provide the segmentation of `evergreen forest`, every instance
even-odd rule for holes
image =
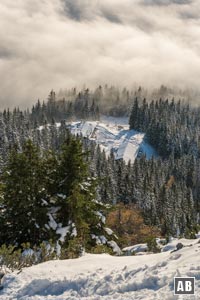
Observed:
[[[52,89],[46,102],[38,100],[32,109],[22,110],[16,107],[11,111],[7,108],[0,113],[0,246],[4,245],[18,247],[29,242],[30,247],[38,246],[44,241],[51,241],[58,255],[70,257],[69,253],[79,254],[85,250],[95,253],[99,251],[115,252],[117,245],[124,246],[124,236],[128,227],[137,225],[138,216],[149,235],[156,234],[164,237],[177,236],[194,237],[200,222],[200,107],[185,100],[184,95],[172,97],[173,92],[164,87],[150,96],[141,86],[134,91],[105,86],[92,91],[85,89],[78,92],[75,88],[68,91],[60,91],[57,96]],[[115,159],[113,151],[108,157],[97,143],[82,136],[73,136],[70,132],[69,123],[78,120],[99,120],[102,115],[128,118],[130,128],[145,134],[145,139],[156,151],[159,155],[149,158],[140,153],[133,163]],[[131,221],[127,228],[115,226],[122,219],[123,208],[134,212],[135,223]],[[141,237],[135,240],[141,242]],[[129,238],[129,244],[134,239]]]

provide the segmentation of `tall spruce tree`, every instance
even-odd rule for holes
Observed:
[[[108,235],[104,229],[104,216],[103,214],[106,210],[106,206],[96,200],[96,182],[95,178],[91,178],[89,174],[89,168],[85,158],[86,154],[83,151],[82,145],[80,140],[73,137],[69,134],[68,138],[63,145],[60,153],[58,157],[58,166],[55,180],[56,196],[57,198],[56,203],[60,208],[55,216],[56,222],[62,224],[62,226],[69,226],[71,230],[65,240],[65,244],[68,244],[70,240],[74,237],[74,225],[76,229],[76,238],[80,240],[83,246],[89,249],[96,244],[96,240],[92,237],[97,236]]]
[[[15,244],[19,245],[24,242],[30,242],[32,245],[46,238],[46,233],[43,226],[47,218],[47,212],[45,207],[43,204],[43,200],[46,196],[46,191],[44,183],[44,176],[45,172],[42,165],[39,149],[29,140],[24,144],[22,152],[19,153],[16,146],[11,152],[5,171],[2,178],[3,206],[3,212],[1,216],[2,221],[1,225],[5,231],[1,231],[1,242]]]

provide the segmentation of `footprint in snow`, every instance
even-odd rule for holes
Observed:
[[[183,255],[179,254],[175,254],[173,255],[168,259],[171,260],[177,260],[178,259]]]

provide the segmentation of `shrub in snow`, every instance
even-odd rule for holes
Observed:
[[[194,224],[193,226],[189,226],[191,227],[187,229],[184,236],[186,237],[184,238],[191,239],[196,239],[199,231],[200,231],[200,225],[198,224]]]
[[[6,269],[13,271],[17,269],[19,269],[18,270],[22,268],[21,254],[21,250],[20,249],[16,250],[15,246],[11,246],[11,245],[7,247],[6,245],[2,245],[0,249],[0,268],[1,270]]]
[[[0,248],[0,269],[6,269],[7,271],[22,270],[23,268],[31,266],[40,263],[57,258],[56,252],[53,250],[55,249],[52,244],[44,242],[37,246],[33,247],[33,249],[30,248],[30,244],[29,243],[25,243],[21,245],[21,248],[16,249],[16,246],[8,245],[10,246],[2,245]]]
[[[107,253],[111,255],[115,254],[113,253],[115,252],[111,249],[112,248],[105,245],[97,245],[91,249],[91,253],[96,254],[100,254]]]
[[[152,236],[148,237],[146,240],[148,249],[150,252],[157,253],[161,252],[161,250],[156,241],[156,238]]]
[[[61,247],[60,255],[59,258],[62,259],[71,259],[80,257],[83,252],[84,248],[83,250],[82,240],[79,238],[69,239],[68,246],[66,247]]]

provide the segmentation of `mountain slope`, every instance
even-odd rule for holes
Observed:
[[[144,141],[145,135],[144,133],[140,133],[134,130],[129,130],[128,119],[126,118],[104,118],[99,122],[95,121],[75,122],[68,124],[70,129],[73,134],[78,134],[88,138],[91,140],[95,140],[105,151],[108,156],[112,150],[113,151],[116,159],[122,159],[122,157],[127,164],[129,160],[133,163],[135,159],[140,151],[145,154],[146,154],[147,158],[151,158],[153,156],[157,156],[156,152],[149,144]]]

